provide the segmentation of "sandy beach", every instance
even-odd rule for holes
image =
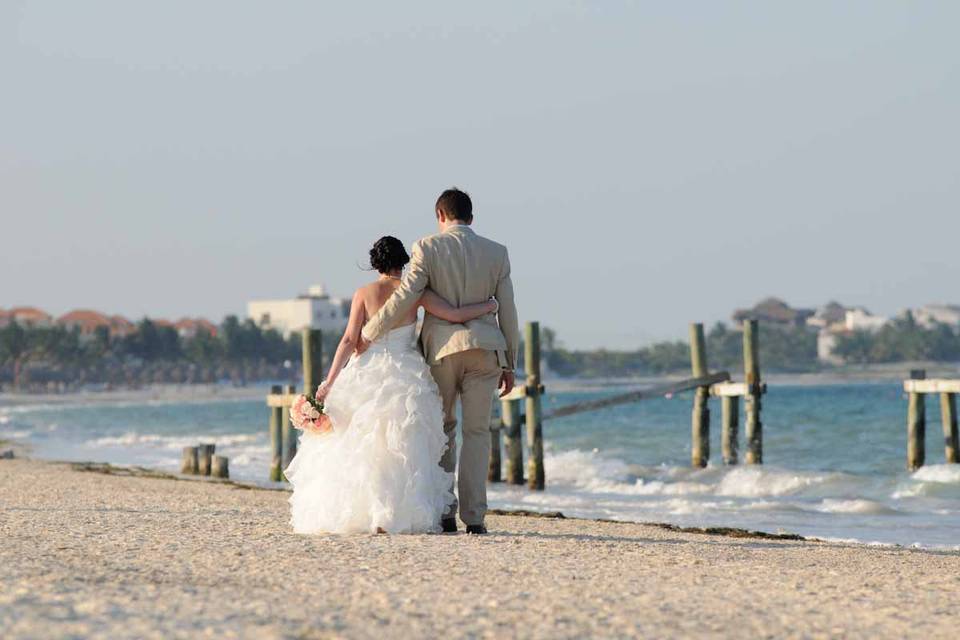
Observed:
[[[293,536],[287,525],[287,493],[209,482],[119,476],[81,470],[70,464],[19,460],[0,460],[0,627],[5,638],[112,638],[531,637],[535,638],[659,636],[786,637],[954,637],[956,595],[960,590],[960,554],[794,540],[741,538],[681,532],[646,525],[510,516],[489,516],[491,535],[339,536]]]

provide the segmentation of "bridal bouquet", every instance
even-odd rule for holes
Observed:
[[[290,409],[290,418],[292,425],[297,429],[320,434],[332,431],[332,425],[328,417],[324,412],[323,402],[301,394],[296,397]]]

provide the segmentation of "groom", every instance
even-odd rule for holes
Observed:
[[[425,289],[430,288],[455,307],[482,302],[494,295],[500,304],[497,320],[488,315],[463,324],[451,324],[427,313],[420,336],[425,357],[439,388],[443,404],[445,433],[448,439],[448,448],[440,464],[450,474],[455,470],[456,400],[460,398],[463,421],[458,483],[460,516],[467,527],[467,533],[485,534],[484,518],[487,509],[486,480],[490,451],[490,423],[493,394],[499,386],[504,396],[514,387],[514,371],[520,338],[507,247],[477,235],[471,228],[473,217],[471,200],[467,193],[454,188],[443,192],[436,202],[435,211],[440,233],[420,240],[414,245],[410,265],[401,285],[381,309],[364,327],[359,351],[388,331],[417,304]],[[443,532],[456,532],[456,499],[442,519]]]

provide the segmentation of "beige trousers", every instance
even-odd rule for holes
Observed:
[[[456,428],[457,424],[456,401],[460,397],[462,412],[462,446],[459,458],[458,491],[460,518],[467,525],[483,524],[487,508],[486,483],[490,452],[490,425],[493,395],[498,387],[501,369],[495,351],[476,349],[448,355],[430,369],[438,385],[443,404],[444,418],[444,431],[448,439],[448,448],[441,460],[441,466],[448,472],[454,472],[456,465]],[[456,498],[443,517],[455,517],[458,504]]]

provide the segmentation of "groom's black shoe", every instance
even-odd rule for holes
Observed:
[[[458,530],[456,518],[443,518],[441,522],[442,533],[456,533]]]
[[[478,525],[467,525],[466,530],[467,534],[479,535],[483,535],[488,533],[486,527],[482,524]]]

